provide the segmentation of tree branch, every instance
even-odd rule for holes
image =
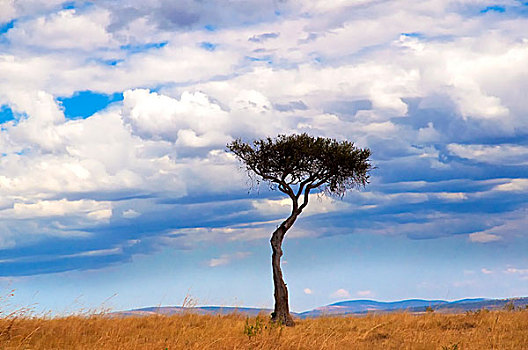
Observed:
[[[295,195],[294,192],[291,187],[287,184],[283,182],[281,182],[278,187],[280,191],[281,191],[289,196],[292,200],[292,215],[298,211],[298,199]]]
[[[329,179],[328,178],[324,178],[318,182],[314,184],[312,184],[312,188],[317,188],[325,183],[329,181]]]
[[[285,183],[280,181],[278,186],[279,190],[284,193],[291,197],[292,199],[296,199],[293,191],[289,185]]]
[[[306,185],[312,181],[312,176],[309,177],[309,178],[305,180],[300,183],[299,188],[296,194],[296,198],[299,199],[301,194],[303,193],[303,190]]]
[[[300,213],[307,205],[309,200],[309,194],[312,188],[316,188],[311,186],[313,185],[309,184],[311,185],[307,185],[304,193],[304,197],[303,202],[299,208]]]

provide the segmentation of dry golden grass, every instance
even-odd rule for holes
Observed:
[[[249,318],[240,315],[218,316],[202,316],[191,314],[170,317],[160,316],[113,318],[95,315],[87,317],[75,316],[60,318],[43,318],[17,317],[0,319],[0,349],[6,350],[11,349],[128,349],[168,350],[179,349],[424,349],[454,350],[485,349],[528,349],[528,311],[474,312],[460,315],[431,313],[420,315],[403,313],[357,317],[327,317],[314,319],[298,320],[295,328],[287,328],[270,325],[265,317]]]

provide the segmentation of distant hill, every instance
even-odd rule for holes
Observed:
[[[188,312],[206,315],[223,315],[227,314],[238,313],[250,316],[255,316],[261,313],[270,314],[273,310],[269,309],[265,309],[241,307],[228,307],[214,306],[192,307],[166,306],[161,307],[151,307],[115,312],[111,315],[120,316],[143,316],[156,314],[169,315],[181,314]]]
[[[315,317],[325,315],[358,314],[372,312],[383,312],[399,310],[407,310],[411,308],[424,309],[428,306],[434,306],[447,303],[446,301],[440,300],[431,300],[412,299],[393,302],[382,302],[370,300],[356,300],[340,302],[317,308],[313,310],[307,311],[300,314],[303,317]]]
[[[371,312],[378,313],[400,311],[407,311],[413,313],[421,313],[426,311],[427,307],[431,307],[435,312],[448,313],[453,313],[471,311],[476,311],[482,309],[496,310],[505,308],[507,304],[512,303],[516,307],[520,307],[524,308],[528,306],[528,296],[523,298],[503,299],[486,299],[482,298],[464,299],[455,301],[414,299],[391,302],[384,302],[369,300],[355,300],[339,302],[300,313],[292,313],[292,315],[302,318],[325,316],[350,315],[359,315]],[[269,309],[238,307],[205,306],[201,307],[190,307],[165,306],[161,307],[150,307],[112,313],[111,315],[116,317],[137,316],[141,316],[157,314],[170,315],[179,314],[190,312],[207,315],[212,315],[237,313],[250,316],[255,316],[259,314],[269,314],[273,311]]]
[[[517,308],[526,308],[528,305],[528,297],[521,297],[523,298],[499,299],[466,299],[450,302],[433,307],[433,309],[437,309],[437,311],[444,312],[456,312],[475,311],[483,309],[494,310],[504,309],[510,303]],[[416,310],[412,307],[411,312],[423,311],[425,310]]]

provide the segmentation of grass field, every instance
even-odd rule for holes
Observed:
[[[192,314],[173,316],[159,316],[112,318],[102,315],[63,317],[65,318],[7,317],[0,319],[0,349],[128,349],[168,350],[177,349],[425,349],[454,350],[485,349],[510,349],[515,350],[528,349],[528,310],[514,311],[473,312],[459,315],[430,313],[419,315],[400,313],[354,317],[325,317],[314,319],[298,320],[295,328],[287,328],[270,324],[265,316],[249,318],[240,315],[218,316],[203,316]]]

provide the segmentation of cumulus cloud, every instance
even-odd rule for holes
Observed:
[[[229,122],[228,113],[218,105],[212,102],[202,93],[193,93],[184,92],[179,100],[148,91],[148,90],[128,90],[124,94],[124,112],[125,120],[130,123],[136,133],[145,138],[154,138],[170,140],[183,147],[223,147],[230,137],[222,133],[229,130]]]
[[[104,189],[117,191],[121,189],[142,188],[149,182],[156,187],[169,185],[166,189],[174,191],[183,191],[182,183],[178,186],[177,175],[171,170],[177,166],[169,157],[171,150],[170,143],[145,141],[131,134],[127,129],[120,114],[111,112],[82,120],[65,120],[62,113],[48,113],[40,111],[17,123],[8,123],[2,133],[11,145],[12,152],[4,156],[0,165],[3,169],[0,181],[4,193],[20,194],[29,193],[45,196],[55,196],[59,193],[96,191]],[[106,130],[109,134],[102,134],[99,130]],[[153,181],[160,181],[156,186]]]
[[[14,0],[7,0],[0,2],[0,23],[7,22],[14,16],[16,12],[14,2]]]
[[[33,0],[22,1],[10,0],[4,0],[0,2],[0,22],[7,22],[18,17],[22,17],[45,13],[50,10],[54,9],[59,8],[59,5],[63,4],[64,0],[51,0],[47,1]]]
[[[47,16],[43,16],[26,22],[17,23],[13,29],[9,30],[7,37],[19,45],[26,45],[44,47],[50,49],[71,49],[92,50],[103,46],[112,44],[112,40],[110,34],[106,32],[105,28],[109,22],[109,14],[105,12],[100,11],[84,14],[79,14],[73,9],[69,10],[64,10]],[[85,33],[90,33],[90,35],[85,35]]]
[[[239,137],[245,140],[284,133],[301,132],[355,141],[358,146],[371,148],[377,168],[366,191],[352,193],[340,201],[326,197],[310,199],[305,226],[301,225],[289,236],[310,237],[331,232],[403,235],[417,239],[466,234],[471,242],[491,243],[520,236],[525,224],[527,153],[524,139],[528,130],[525,116],[528,48],[523,32],[528,20],[520,14],[520,2],[505,2],[506,13],[494,14],[485,10],[493,2],[400,0],[391,2],[357,1],[218,2],[127,1],[118,3],[104,0],[66,10],[60,1],[6,1],[0,2],[0,23],[17,19],[7,27],[0,45],[0,105],[13,112],[13,120],[2,121],[0,139],[3,153],[0,159],[0,243],[5,248],[27,243],[28,236],[21,232],[44,232],[51,237],[110,235],[136,224],[139,229],[118,239],[121,248],[110,255],[120,260],[167,240],[184,246],[182,237],[193,237],[193,242],[234,241],[268,238],[271,230],[289,210],[289,201],[263,189],[261,196],[238,201],[232,194],[244,193],[245,177],[233,156],[224,152],[226,142]],[[57,100],[85,90],[100,93],[123,93],[123,100],[84,119],[69,120]],[[72,254],[118,249],[101,241],[92,249],[76,247]]]
[[[350,297],[350,293],[347,290],[343,289],[338,289],[329,296],[335,299],[339,299],[348,298]]]

